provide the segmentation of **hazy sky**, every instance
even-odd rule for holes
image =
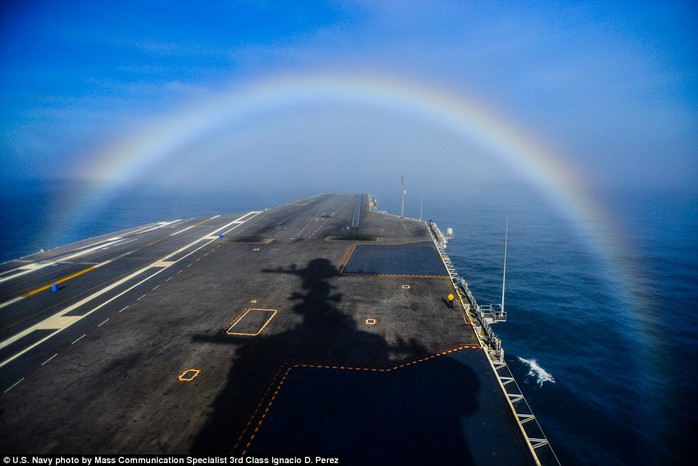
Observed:
[[[206,1],[202,2],[2,2],[0,32],[0,153],[3,177],[67,177],[120,141],[142,137],[142,133],[202,102],[287,73],[373,74],[403,80],[478,102],[511,127],[552,149],[562,162],[592,186],[609,186],[696,189],[698,180],[698,7],[695,2],[506,2],[480,1],[437,2],[405,1],[327,2]],[[151,166],[147,175],[159,181],[209,186],[256,184],[270,180],[345,190],[362,181],[375,186],[404,174],[423,183],[436,183],[444,162],[485,181],[507,171],[469,145],[469,141],[431,120],[372,105],[329,102],[308,107],[269,109],[264,115],[220,126],[200,148],[194,140],[154,173]]]

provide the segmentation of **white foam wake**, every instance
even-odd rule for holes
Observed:
[[[529,371],[527,375],[535,378],[538,383],[541,388],[545,382],[555,383],[554,377],[540,366],[535,359],[528,360],[520,357],[517,358],[529,367]]]

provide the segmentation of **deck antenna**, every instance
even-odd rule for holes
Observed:
[[[504,263],[503,272],[502,296],[501,303],[501,308],[500,313],[504,313],[505,294],[506,274],[507,253],[508,243],[508,215],[506,220],[505,239]]]
[[[422,221],[423,213],[423,184],[421,189],[420,208],[420,215],[419,220]]]
[[[405,191],[404,187],[405,177],[401,175],[401,181],[400,179],[401,185],[401,217],[404,217],[404,203]]]

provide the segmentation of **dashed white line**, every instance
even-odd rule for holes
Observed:
[[[153,289],[152,287],[152,291],[155,291],[158,287],[159,289],[160,285],[155,286]]]
[[[136,300],[139,301],[145,297],[147,295],[145,294],[141,296]]]
[[[58,355],[57,353],[55,354],[41,364],[41,366],[44,366],[45,365],[57,356]]]
[[[24,380],[24,377],[20,379],[14,384],[5,390],[4,393],[6,393],[8,392],[15,387],[21,382]]]
[[[87,335],[85,334],[82,335],[82,336],[72,342],[71,344],[75,344],[76,343],[82,339]]]
[[[164,281],[169,282],[173,277],[172,276],[168,278]]]
[[[176,273],[179,274],[183,272],[183,270],[180,270]]]
[[[128,304],[127,306],[126,306],[119,311],[118,312],[120,313],[127,309],[129,306]]]
[[[188,264],[187,267],[188,268],[192,266],[192,264]]]
[[[201,258],[200,257],[196,259],[195,262],[198,262]]]
[[[110,318],[107,318],[107,319],[98,325],[97,327],[100,327],[110,320]]]

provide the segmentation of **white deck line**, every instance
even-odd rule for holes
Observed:
[[[30,296],[21,295],[13,299],[0,304],[0,309],[15,303]],[[113,261],[113,259],[112,259],[93,265],[93,269],[95,269],[103,266]],[[57,283],[63,279],[61,279],[54,281]]]
[[[24,377],[22,377],[15,383],[4,391],[4,393],[6,393],[13,389],[15,387],[24,380]]]
[[[195,227],[197,225],[192,225],[190,226],[185,228],[169,235],[169,236],[173,237],[172,236],[180,235],[179,234],[184,232]]]
[[[50,362],[53,359],[58,356],[58,353],[55,353],[55,354],[41,364],[41,366],[43,366]]]
[[[0,343],[0,349],[6,347],[25,336],[36,330],[56,330],[47,336],[0,363],[0,368],[74,324],[159,274],[170,267],[155,266],[155,264],[165,262],[170,258],[206,240],[206,235],[154,262],[136,271],[124,278],[110,285],[34,325]],[[124,284],[151,268],[158,270],[154,273],[120,293],[80,316],[67,316],[68,313],[99,297],[115,288]],[[219,232],[239,221],[245,217],[258,215],[262,211],[252,211],[214,231],[214,234]],[[176,263],[195,253],[212,242],[212,239],[172,263]]]
[[[43,268],[57,264],[60,262],[64,262],[77,257],[87,254],[96,250],[106,248],[122,240],[120,239],[105,243],[80,252],[73,255],[61,258],[62,259],[44,263],[34,263],[26,265],[14,270],[24,269],[23,271],[6,277],[0,278],[0,283],[13,279]]]

